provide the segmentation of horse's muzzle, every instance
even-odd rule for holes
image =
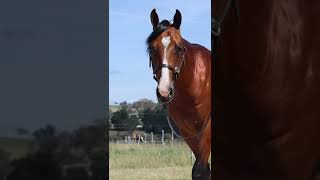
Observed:
[[[159,91],[159,88],[156,89],[156,92],[157,98],[160,104],[161,103],[170,103],[172,100],[174,96],[174,88],[173,86],[169,86],[168,91],[168,96],[166,97],[162,96]]]

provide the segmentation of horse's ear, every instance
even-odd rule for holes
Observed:
[[[155,29],[159,23],[159,19],[155,9],[154,8],[151,12],[150,16],[151,22],[153,26],[153,29]]]
[[[174,16],[173,22],[173,26],[178,30],[179,30],[181,24],[182,18],[182,16],[179,10],[177,9],[176,8],[176,12]]]

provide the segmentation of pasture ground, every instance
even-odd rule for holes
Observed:
[[[168,144],[164,146],[160,144],[121,144],[109,143],[109,176],[111,180],[180,180],[190,180],[192,167],[195,159],[190,157],[192,157],[191,152],[187,145],[183,142],[178,142],[180,143]]]

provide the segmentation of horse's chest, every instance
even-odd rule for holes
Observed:
[[[202,114],[200,110],[195,108],[190,108],[190,109],[183,107],[179,106],[175,106],[169,109],[169,111],[170,117],[177,123],[182,125],[191,124],[196,126],[201,125],[202,121]]]

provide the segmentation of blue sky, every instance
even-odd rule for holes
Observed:
[[[164,19],[172,20],[176,9],[179,9],[182,15],[181,33],[184,38],[190,42],[200,44],[210,49],[211,43],[211,36],[210,32],[211,28],[211,1],[207,0],[189,1],[183,0],[141,0],[137,1],[127,0],[110,0],[109,3],[109,103],[112,104],[123,101],[132,102],[143,98],[147,98],[156,101],[156,97],[155,93],[156,83],[152,77],[152,71],[149,67],[149,61],[146,49],[145,40],[152,30],[152,26],[150,22],[150,13],[153,8],[156,8],[160,21]]]

